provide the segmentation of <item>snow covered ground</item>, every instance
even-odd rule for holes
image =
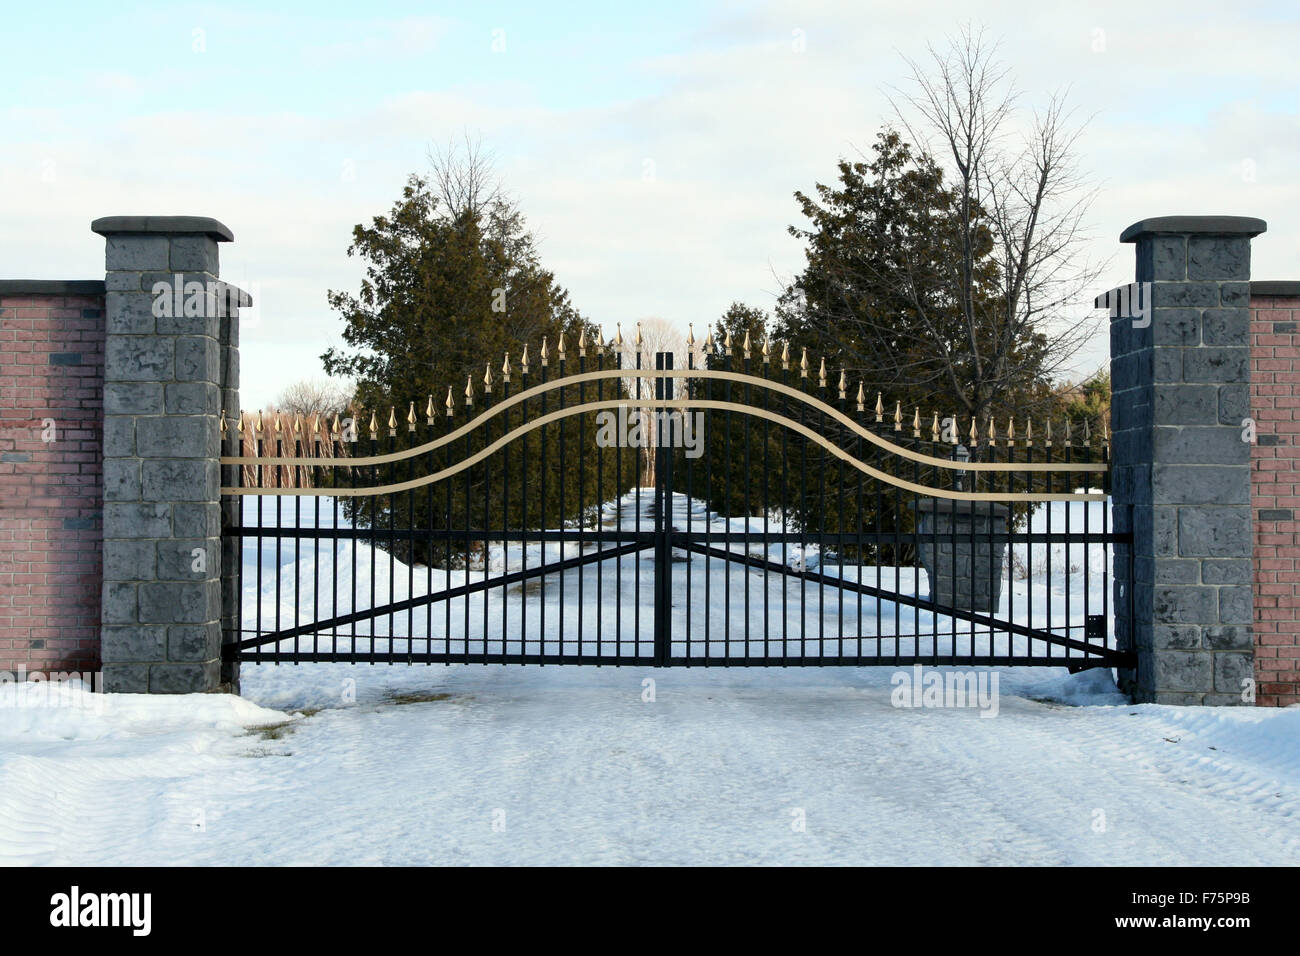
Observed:
[[[655,669],[631,660],[627,667],[244,665],[243,696],[142,697],[71,692],[51,701],[28,685],[0,684],[0,864],[843,863],[884,864],[1300,864],[1300,710],[1210,709],[1125,704],[1104,670],[1069,676],[1062,667],[998,671],[996,707],[897,707],[896,683],[912,674],[891,667]],[[397,617],[383,639],[426,636]],[[1090,556],[1059,554],[1054,563],[1088,561]],[[546,613],[534,591],[530,613]],[[351,569],[351,553],[333,559]]]

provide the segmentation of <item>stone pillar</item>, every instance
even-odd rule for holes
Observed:
[[[1182,704],[1240,704],[1254,699],[1244,692],[1252,675],[1252,544],[1250,446],[1244,422],[1250,415],[1250,239],[1266,230],[1265,222],[1250,217],[1155,217],[1129,226],[1119,239],[1136,244],[1136,284],[1101,296],[1096,305],[1111,308],[1112,444],[1112,495],[1115,531],[1133,534],[1133,545],[1116,547],[1114,582],[1115,633],[1121,645],[1137,653],[1137,670],[1120,672],[1120,684],[1136,701]]]
[[[101,629],[104,685],[108,692],[184,693],[230,689],[231,674],[222,681],[222,568],[219,463],[220,417],[224,402],[233,401],[227,377],[234,362],[239,305],[248,299],[219,281],[218,243],[234,240],[229,228],[212,219],[197,217],[109,217],[94,221],[92,230],[106,237],[103,616]]]
[[[980,540],[980,536],[1005,535],[1008,530],[1010,507],[992,502],[925,498],[910,504],[917,512],[918,553],[929,582],[929,599],[939,605],[985,613],[996,612],[1000,600],[1003,561],[1006,549],[1005,541]]]

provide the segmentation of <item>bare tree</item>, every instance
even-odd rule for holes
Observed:
[[[330,419],[337,414],[342,414],[353,399],[353,389],[350,383],[328,379],[313,378],[301,380],[288,386],[281,391],[274,404],[278,411],[308,419],[314,416]]]
[[[1101,272],[1084,254],[1086,215],[1095,193],[1080,174],[1075,151],[1083,126],[1074,124],[1063,93],[1052,94],[1043,108],[1034,110],[1019,135],[1012,129],[1023,120],[1007,71],[997,60],[997,45],[968,26],[942,50],[930,46],[926,65],[907,59],[914,89],[892,105],[916,146],[939,161],[957,194],[960,226],[958,233],[960,279],[957,289],[964,339],[946,346],[942,334],[932,340],[954,352],[947,363],[953,392],[969,414],[982,416],[992,405],[1000,389],[1018,378],[1017,363],[1030,358],[1041,371],[1058,375],[1096,329],[1090,310],[1081,316],[1077,306]],[[978,296],[979,244],[988,241],[990,232],[999,289],[990,306]],[[923,323],[928,320],[921,283],[910,283],[909,296]],[[955,369],[965,364],[974,393],[962,388]],[[1038,331],[1046,338],[1029,351],[1023,346]]]
[[[623,335],[622,350],[622,368],[636,368],[638,351],[642,368],[655,368],[656,353],[667,352],[674,354],[674,368],[686,368],[686,340],[679,330],[662,318],[654,317],[637,322],[635,331],[631,336]],[[641,464],[641,483],[643,487],[654,484],[656,476],[656,452],[659,442],[660,417],[644,406],[636,406],[641,417],[642,431],[645,441],[639,453]],[[654,383],[652,379],[628,375],[622,379],[626,392],[634,402],[654,398]],[[677,391],[684,391],[684,385]]]

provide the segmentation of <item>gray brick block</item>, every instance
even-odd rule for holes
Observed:
[[[103,462],[103,495],[105,501],[139,501],[141,497],[141,476],[140,461],[135,459],[110,459]]]
[[[1215,307],[1221,304],[1218,288],[1214,283],[1194,282],[1155,282],[1152,287],[1152,301],[1155,309],[1152,318],[1153,327],[1166,321],[1161,313],[1166,310],[1178,309]]]
[[[1250,460],[1250,444],[1241,441],[1240,429],[1216,424],[1205,426],[1156,426],[1153,431],[1154,460],[1169,464],[1212,464],[1247,465]]]
[[[120,270],[137,271],[166,270],[169,266],[169,240],[163,236],[122,234],[106,237],[106,271],[111,272]]]
[[[189,663],[171,662],[152,665],[149,670],[149,693],[171,694],[200,693],[211,691],[219,686],[220,674],[220,661],[205,661]]]
[[[180,415],[219,415],[221,408],[221,392],[217,385],[206,382],[169,383],[165,389],[165,406],[167,414]]]
[[[220,383],[220,346],[216,339],[205,335],[180,336],[176,339],[175,354],[175,378],[179,381],[198,381]]]
[[[220,657],[221,635],[220,625],[216,623],[197,625],[178,625],[167,628],[168,656],[169,661],[188,662],[211,661]]]
[[[156,383],[132,383],[117,382],[104,385],[104,411],[106,415],[154,415],[163,413],[163,385]]]
[[[1249,507],[1226,508],[1203,507],[1179,509],[1179,554],[1184,557],[1247,558],[1251,555],[1253,532]]]
[[[1188,279],[1218,281],[1238,279],[1247,281],[1250,276],[1250,241],[1247,237],[1207,236],[1190,236],[1188,243]]]
[[[136,446],[140,456],[161,458],[174,457],[219,458],[219,420],[205,416],[166,416],[139,419],[136,426]]]
[[[1214,655],[1207,651],[1189,651],[1170,650],[1153,655],[1153,683],[1161,694],[1186,693],[1197,695],[1212,687]],[[1199,703],[1199,696],[1194,700],[1188,700],[1183,703]]]
[[[115,663],[159,661],[166,659],[166,627],[135,625],[132,626],[110,626],[103,628],[101,652],[105,662]]]
[[[1217,621],[1217,588],[1194,586],[1160,586],[1152,590],[1154,623],[1179,624],[1185,623],[1193,624]],[[142,615],[144,610],[144,597],[142,593]]]
[[[181,624],[186,623],[203,623],[219,620],[220,615],[218,582],[189,582],[168,581],[141,584],[139,594],[139,610],[140,620],[145,623]]]
[[[1225,652],[1214,653],[1214,690],[1220,693],[1240,695],[1246,686],[1246,682],[1253,680],[1253,655],[1248,653]]]
[[[110,336],[106,342],[105,355],[105,382],[141,381],[156,382],[169,380],[174,377],[175,344],[172,338],[152,336]]]
[[[1220,423],[1220,387],[1213,385],[1160,384],[1153,387],[1152,421],[1158,421],[1163,425],[1214,425]]]
[[[1154,236],[1139,242],[1137,252],[1137,266],[1136,275],[1137,281],[1179,281],[1187,278],[1187,241],[1184,236]]]
[[[1237,625],[1248,626],[1253,624],[1254,615],[1253,606],[1253,591],[1251,586],[1224,586],[1219,588],[1219,605],[1218,614],[1219,622],[1224,625]]]
[[[1248,504],[1250,499],[1249,467],[1237,465],[1219,465],[1163,464],[1157,463],[1152,466],[1152,485],[1155,501],[1168,504]]]
[[[155,572],[155,541],[147,538],[140,540],[107,540],[103,542],[103,576],[106,581],[136,581],[153,579]]]
[[[1218,347],[1203,347],[1186,350],[1183,357],[1183,377],[1187,382],[1246,383],[1250,382],[1250,348]]]
[[[174,533],[179,538],[209,538],[221,536],[221,515],[219,503],[214,502],[177,502],[173,508]]]
[[[1226,626],[1218,625],[1206,627],[1203,631],[1206,645],[1215,650],[1253,650],[1253,634],[1249,626]]]
[[[105,661],[102,668],[101,676],[104,691],[108,693],[147,693],[149,689],[149,663],[118,663]]]
[[[1243,308],[1205,309],[1203,314],[1202,333],[1204,344],[1211,346],[1227,346],[1250,347],[1250,330],[1249,309]]]
[[[156,331],[156,320],[152,308],[154,300],[152,295],[142,292],[138,293],[111,291],[106,293],[106,329],[111,334],[146,335]]]
[[[1152,629],[1152,646],[1156,649],[1164,650],[1169,649],[1176,649],[1185,650],[1202,648],[1201,628],[1193,625],[1154,625]]]
[[[1218,386],[1219,402],[1219,421],[1224,424],[1229,424],[1240,427],[1243,420],[1248,417],[1252,417],[1250,406],[1250,389],[1248,385],[1242,384]]]
[[[141,498],[146,501],[176,502],[183,501],[214,501],[219,497],[219,465],[214,459],[148,459],[143,461],[141,475]]]
[[[215,576],[219,571],[221,564],[220,539],[214,538],[181,539],[177,538],[157,541],[157,576],[159,580],[173,580],[191,582],[203,582]],[[202,563],[203,571],[194,570],[196,548],[205,552]]]
[[[1170,346],[1191,347],[1198,346],[1201,341],[1201,310],[1190,308],[1164,308],[1153,310],[1150,332],[1152,344],[1156,346]]]
[[[103,454],[105,459],[134,457],[136,453],[135,436],[135,417],[106,415],[103,426]]]
[[[138,604],[137,597],[138,583],[131,581],[105,581],[102,593],[102,622],[107,625],[130,625],[138,622]]]
[[[104,508],[104,539],[119,538],[155,538],[171,535],[171,506],[166,503],[138,503],[106,502]]]
[[[188,271],[205,272],[215,276],[219,273],[219,256],[218,243],[208,236],[174,236],[171,241],[170,256],[170,268],[177,271]]]
[[[1247,557],[1237,559],[1226,559],[1204,560],[1200,562],[1202,582],[1206,584],[1219,585],[1250,585],[1253,580],[1253,570],[1252,561]]]

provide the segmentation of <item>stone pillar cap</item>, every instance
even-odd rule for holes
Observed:
[[[92,231],[100,235],[132,234],[206,235],[218,242],[229,242],[235,240],[232,231],[222,223],[212,218],[193,216],[110,216],[96,219],[91,224]]]
[[[1267,230],[1266,221],[1257,218],[1236,216],[1166,216],[1149,218],[1136,222],[1121,233],[1120,241],[1126,243],[1135,242],[1144,237],[1159,234],[1196,234],[1257,236]]]

